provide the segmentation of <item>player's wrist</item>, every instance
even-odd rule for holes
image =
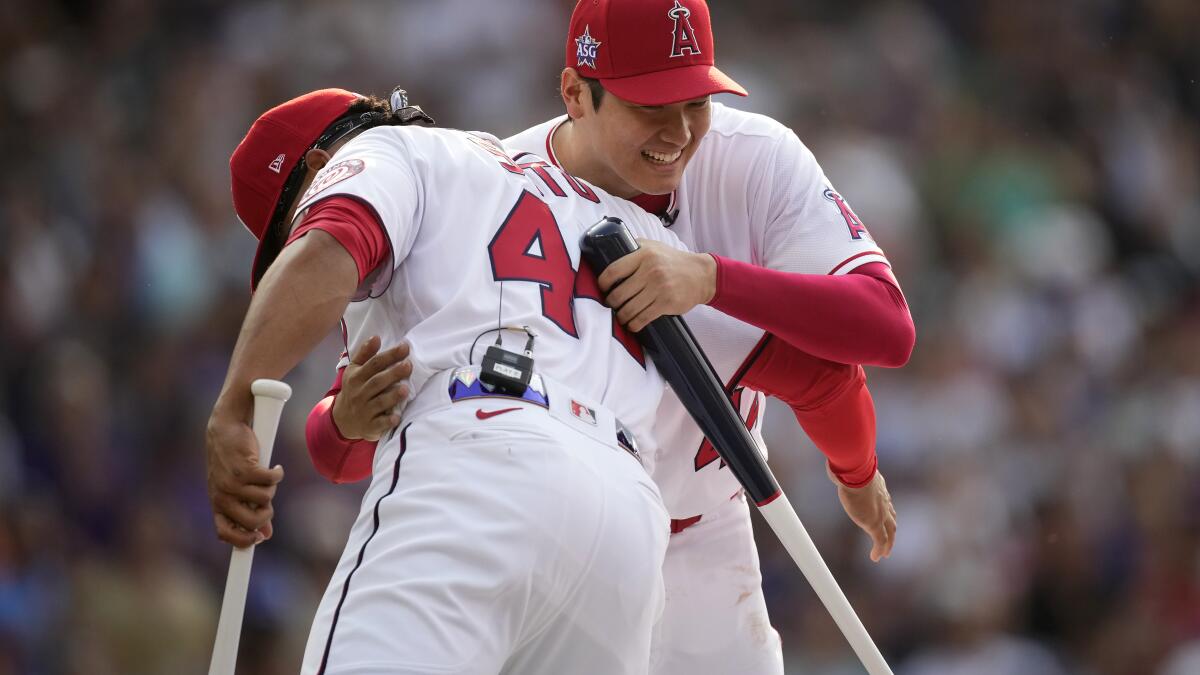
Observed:
[[[253,407],[253,397],[250,393],[250,387],[248,383],[243,387],[227,387],[218,397],[210,416],[210,422],[239,422],[248,423],[251,418]]]
[[[340,408],[339,401],[342,397],[338,394],[333,396],[333,401],[330,410],[330,419],[332,430],[340,441],[351,442],[363,439],[360,437],[356,437],[343,431],[345,419],[340,424],[338,412]]]
[[[840,489],[854,492],[858,492],[866,489],[874,482],[878,472],[877,466],[872,466],[868,474],[864,477],[857,476],[853,479],[849,478],[850,474],[844,474],[840,476],[835,472],[827,459],[826,462],[826,473],[830,480]]]
[[[699,304],[710,304],[716,297],[718,286],[720,267],[716,256],[708,253],[693,254],[702,271],[701,296]]]

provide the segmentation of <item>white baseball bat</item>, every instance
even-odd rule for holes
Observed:
[[[244,549],[234,547],[232,554],[210,666],[209,675],[234,675],[254,548],[253,545]],[[268,467],[282,410],[292,392],[290,386],[280,380],[258,379],[251,384],[251,391],[254,396],[253,428],[259,447],[259,466]]]
[[[759,507],[759,511],[798,566],[870,675],[892,675],[892,671],[888,665],[817,550],[805,528],[785,495],[781,492],[773,501]]]

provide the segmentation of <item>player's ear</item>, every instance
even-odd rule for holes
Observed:
[[[585,115],[587,111],[594,110],[592,102],[590,89],[575,69],[568,67],[562,71],[560,81],[560,93],[566,107],[568,116],[572,119],[578,119]]]
[[[328,163],[331,157],[329,153],[324,150],[317,148],[309,150],[305,155],[304,160],[309,169],[313,171],[318,171]]]

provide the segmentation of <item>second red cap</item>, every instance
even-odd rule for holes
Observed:
[[[745,96],[747,91],[715,66],[714,45],[709,10],[704,0],[580,0],[572,14],[566,47],[566,66],[574,68],[583,76],[600,80],[606,90],[623,99],[639,105],[663,105],[723,92]]]

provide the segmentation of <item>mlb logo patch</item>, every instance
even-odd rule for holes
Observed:
[[[595,61],[598,54],[598,48],[602,43],[595,40],[590,35],[590,26],[585,26],[585,30],[583,34],[575,39],[577,46],[577,66],[586,66],[595,69],[596,65]]]
[[[572,415],[589,424],[595,426],[597,423],[594,410],[573,399],[569,402]]]

